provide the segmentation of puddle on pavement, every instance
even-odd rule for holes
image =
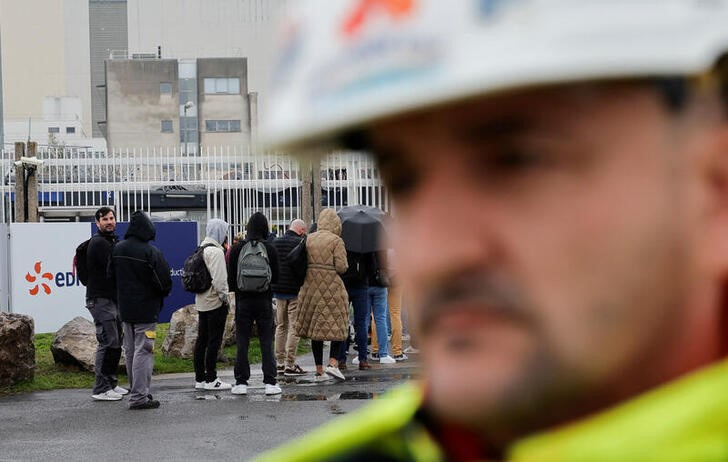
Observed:
[[[380,376],[372,375],[368,375],[347,377],[347,381],[356,382],[377,383],[381,383],[395,381],[402,381],[411,379],[413,377],[411,375],[399,374],[394,375]]]
[[[329,395],[323,394],[306,394],[302,393],[292,394],[284,393],[281,395],[275,395],[269,396],[257,394],[253,394],[247,395],[248,400],[257,402],[266,401],[295,401],[299,402],[306,401],[327,401],[350,400],[360,400],[377,399],[381,393],[373,393],[357,391],[348,391]]]

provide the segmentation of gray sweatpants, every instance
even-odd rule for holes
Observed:
[[[131,388],[129,402],[130,405],[141,403],[147,401],[149,393],[154,362],[153,350],[154,344],[156,323],[138,323],[134,324],[123,321],[123,339],[128,377]]]
[[[95,375],[95,382],[92,394],[100,394],[117,387],[117,371],[121,355],[121,324],[117,307],[114,301],[106,298],[88,298],[86,302],[86,306],[93,318],[96,330],[97,346],[94,371]]]

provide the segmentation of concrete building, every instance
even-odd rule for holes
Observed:
[[[0,41],[2,45],[3,95],[3,106],[5,130],[5,143],[13,142],[19,134],[13,127],[24,126],[21,140],[27,140],[29,120],[32,134],[33,125],[43,125],[50,121],[52,127],[59,126],[59,132],[52,134],[62,141],[67,137],[60,127],[73,126],[74,130],[70,137],[91,137],[91,97],[89,41],[89,0],[0,0]],[[41,144],[47,142],[48,132],[42,137],[35,140]],[[63,118],[55,121],[49,119],[54,114],[62,114]]]
[[[110,59],[106,61],[106,139],[110,150],[152,148],[163,151],[178,152],[182,155],[193,155],[209,147],[228,146],[248,147],[255,134],[257,116],[256,95],[248,93],[247,62],[246,58],[203,58],[199,59]]]
[[[274,57],[274,38],[278,19],[289,0],[128,0],[129,35],[129,54],[140,53],[157,53],[157,47],[161,47],[162,57],[184,59],[226,57],[247,57],[249,91],[258,93],[261,99],[265,98],[266,86]]]
[[[2,40],[1,38],[2,34],[0,30],[0,154],[2,154],[4,147],[4,134],[3,111],[3,88],[2,65]]]
[[[91,100],[92,134],[94,138],[105,136],[106,107],[105,102],[105,68],[104,61],[117,52],[125,54],[128,46],[127,11],[127,0],[89,0],[89,6],[90,74]]]

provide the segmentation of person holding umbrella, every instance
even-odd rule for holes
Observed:
[[[349,269],[343,277],[354,312],[355,341],[358,349],[358,356],[353,362],[358,365],[360,370],[370,369],[367,356],[367,343],[371,304],[369,295],[370,281],[374,279],[376,266],[374,253],[381,249],[384,232],[382,222],[385,213],[378,208],[359,205],[346,207],[339,210],[338,215],[342,223],[342,238],[346,247]],[[382,298],[377,296],[375,315],[380,324],[386,327],[386,295],[384,295],[384,304],[378,302]],[[348,346],[342,350],[338,362],[343,363],[346,359]],[[381,295],[381,287],[374,290]]]

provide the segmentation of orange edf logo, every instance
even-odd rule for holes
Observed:
[[[392,20],[399,20],[408,16],[412,11],[414,7],[414,0],[359,0],[357,5],[351,13],[347,17],[342,27],[342,31],[345,36],[350,37],[354,36],[361,28],[372,14],[377,13],[387,13]]]
[[[37,261],[34,266],[34,268],[36,275],[34,276],[27,272],[25,278],[31,284],[36,282],[38,275],[42,279],[46,279],[50,282],[53,278],[53,275],[51,273],[47,272],[41,274],[42,268],[41,270],[42,261]],[[49,285],[44,282],[40,282],[39,284],[35,284],[29,291],[30,295],[34,296],[38,294],[41,286],[46,294],[51,294],[51,289]]]

